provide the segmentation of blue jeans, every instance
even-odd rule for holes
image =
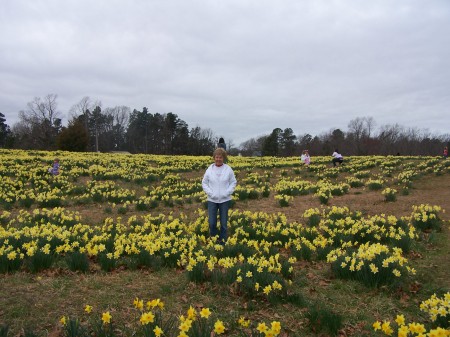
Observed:
[[[215,203],[208,200],[208,216],[210,235],[212,238],[219,234],[219,242],[224,243],[227,238],[227,231],[228,213],[230,202],[231,201],[227,201],[222,203]],[[220,223],[220,231],[218,234],[217,221],[217,213],[219,213]]]

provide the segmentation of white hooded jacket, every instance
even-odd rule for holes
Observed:
[[[202,187],[204,191],[208,196],[207,200],[216,203],[222,203],[231,200],[231,196],[235,189],[237,182],[234,173],[232,169],[229,165],[225,164],[219,167],[212,163],[207,169],[204,175],[202,182]]]

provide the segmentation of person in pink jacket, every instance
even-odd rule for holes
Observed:
[[[203,191],[207,194],[208,210],[208,217],[210,236],[214,238],[218,235],[220,244],[224,244],[227,238],[228,211],[230,206],[231,196],[235,189],[237,182],[233,170],[228,164],[224,163],[227,159],[227,152],[222,148],[217,148],[213,153],[214,163],[207,168],[202,180],[202,185]],[[220,231],[218,231],[217,224],[217,215],[219,212],[220,226]]]

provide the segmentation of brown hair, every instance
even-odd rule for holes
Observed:
[[[213,153],[213,158],[217,155],[218,155],[222,156],[225,161],[227,158],[227,152],[222,148],[216,148]]]

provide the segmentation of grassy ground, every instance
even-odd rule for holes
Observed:
[[[309,325],[304,305],[297,303],[271,303],[245,299],[232,288],[226,288],[208,283],[200,285],[188,282],[184,270],[164,269],[159,271],[119,269],[106,274],[95,267],[85,274],[71,272],[64,268],[56,266],[50,270],[35,274],[20,272],[0,276],[0,323],[9,324],[11,335],[18,335],[28,328],[40,334],[61,335],[61,329],[58,320],[63,315],[83,317],[84,306],[89,303],[99,312],[110,310],[122,334],[131,331],[137,320],[132,304],[135,297],[146,299],[161,298],[165,303],[167,313],[182,315],[191,305],[197,308],[208,307],[219,314],[222,320],[234,321],[242,314],[251,319],[268,321],[281,320],[284,336],[326,336],[326,332],[314,332]],[[334,278],[327,263],[297,261],[292,291],[302,295],[303,300],[331,309],[343,316],[343,329],[338,333],[342,336],[375,336],[370,325],[376,320],[382,320],[403,313],[407,320],[426,321],[426,317],[419,309],[419,304],[436,292],[441,293],[450,290],[450,235],[449,226],[450,214],[444,213],[442,217],[445,222],[442,232],[427,234],[421,242],[417,243],[407,257],[418,272],[414,280],[401,286],[370,289],[354,281],[345,281]],[[399,217],[411,214],[412,206],[427,203],[449,208],[450,192],[450,180],[448,175],[438,176],[428,176],[424,179],[416,180],[410,195],[401,195],[396,202],[386,203],[379,191],[369,191],[362,188],[350,190],[349,194],[331,199],[328,206],[346,206],[353,210],[359,210],[368,215],[386,213]],[[254,212],[261,211],[269,213],[283,212],[289,220],[302,222],[303,211],[313,207],[322,207],[315,196],[296,196],[290,207],[282,208],[277,205],[273,197],[236,203],[235,208]],[[85,221],[96,223],[111,215],[105,212],[106,204],[70,207],[79,212]],[[160,206],[150,213],[178,214],[182,212],[193,219],[199,204],[186,205],[166,209]],[[143,213],[129,212],[124,217]],[[203,172],[193,173],[200,176]]]

